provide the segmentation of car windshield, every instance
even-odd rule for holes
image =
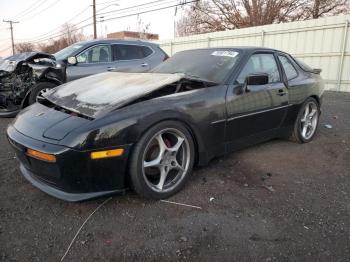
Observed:
[[[67,47],[61,50],[54,54],[53,54],[57,61],[58,60],[62,60],[66,59],[74,52],[82,47],[83,46],[78,44],[74,44],[72,45]]]
[[[152,72],[163,73],[184,73],[189,77],[201,79],[216,83],[222,83],[225,79],[229,73],[237,63],[239,56],[240,56],[238,51],[233,49],[219,49],[215,50],[211,49],[199,49],[197,50],[192,50],[184,51],[177,53],[169,59],[164,62],[154,69],[153,68]]]

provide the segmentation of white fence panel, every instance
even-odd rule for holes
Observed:
[[[230,46],[261,46],[283,50],[304,61],[312,67],[322,69],[321,75],[325,80],[327,89],[331,90],[344,91],[350,92],[350,15],[342,15],[311,20],[277,24],[225,31],[176,38],[172,40],[159,41],[160,46],[170,55],[183,50],[199,48]]]

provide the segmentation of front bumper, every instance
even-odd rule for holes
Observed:
[[[0,118],[12,118],[16,116],[20,111],[20,109],[10,110],[8,110],[0,109]]]
[[[125,194],[126,190],[124,189],[120,189],[108,191],[95,192],[87,193],[69,193],[62,190],[60,190],[51,186],[50,185],[45,183],[36,177],[35,175],[25,168],[23,164],[20,164],[20,170],[23,176],[34,186],[44,192],[52,196],[66,201],[75,202],[84,200],[98,197],[113,194]]]
[[[118,193],[124,193],[127,188],[126,178],[127,166],[127,159],[130,149],[130,145],[125,145],[121,146],[124,150],[124,155],[119,157],[91,160],[90,155],[91,151],[79,151],[63,146],[41,141],[28,137],[17,131],[14,127],[10,125],[7,131],[8,139],[15,151],[20,164],[20,169],[24,177],[32,183],[36,187],[54,197],[68,201],[79,201],[104,195]],[[25,154],[28,148],[55,155],[57,160],[55,163],[47,162],[30,157]]]

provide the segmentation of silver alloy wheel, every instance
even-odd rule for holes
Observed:
[[[148,186],[154,191],[163,193],[171,191],[181,182],[188,172],[190,161],[190,148],[189,143],[185,135],[180,131],[174,128],[167,128],[156,133],[150,140],[145,148],[142,160],[142,169],[143,175]]]
[[[318,108],[315,102],[311,101],[305,105],[303,115],[300,121],[301,127],[301,136],[305,139],[307,140],[311,138],[315,132],[317,127],[319,114],[318,109]]]
[[[45,88],[41,90],[40,90],[37,95],[36,98],[36,102],[39,102],[45,100],[44,96],[42,95],[49,90],[51,89],[49,88]]]

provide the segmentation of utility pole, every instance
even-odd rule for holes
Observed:
[[[14,44],[13,31],[13,24],[16,23],[20,23],[17,21],[7,20],[3,20],[3,22],[11,24],[10,25],[11,34],[12,48],[12,53],[14,56],[15,52]]]
[[[96,0],[93,0],[93,23],[94,35],[94,39],[98,38],[97,37],[96,21]]]

